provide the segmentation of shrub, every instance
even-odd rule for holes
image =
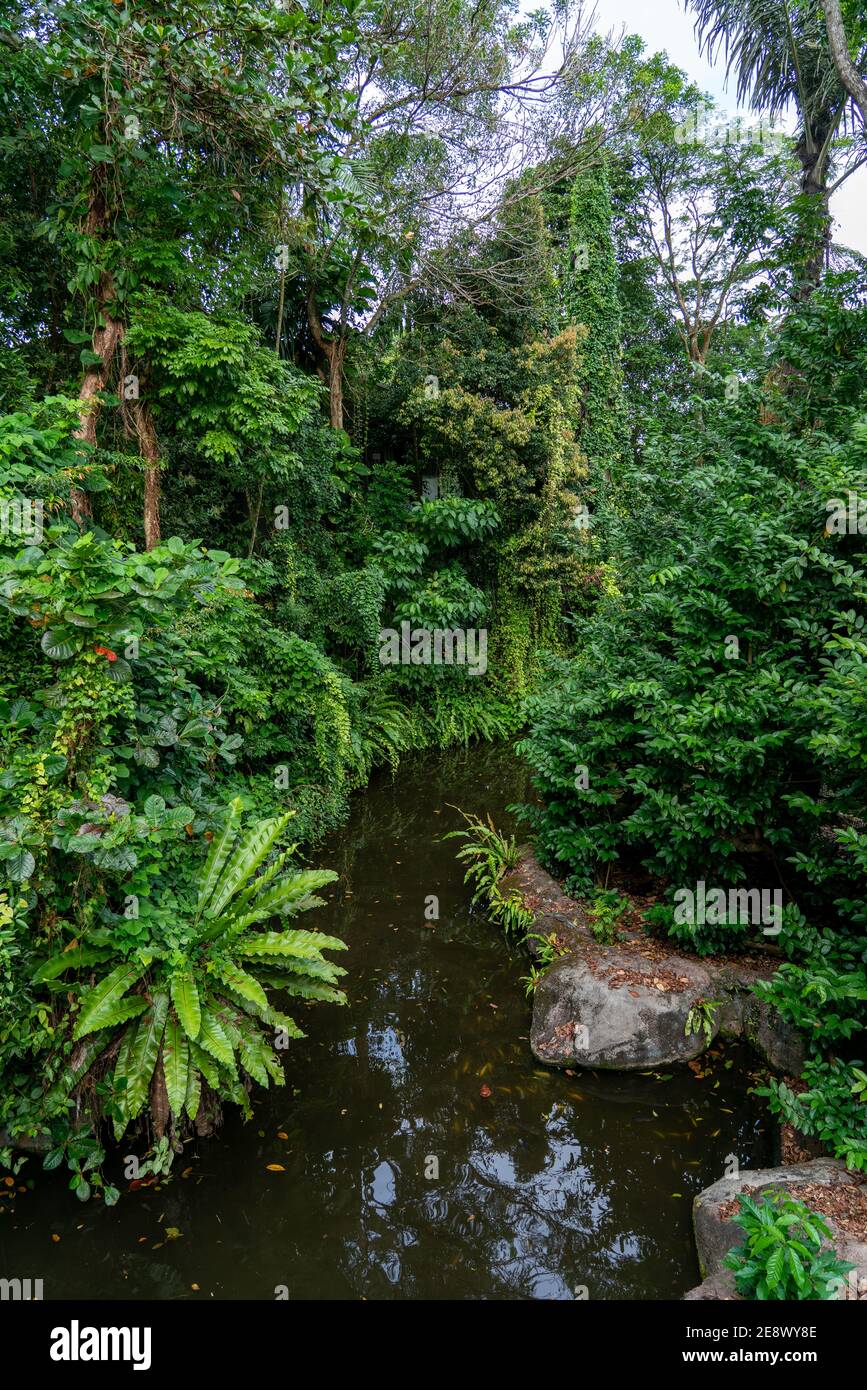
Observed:
[[[804,1064],[803,1077],[808,1089],[797,1094],[782,1080],[773,1077],[766,1087],[758,1088],[758,1093],[768,1098],[771,1112],[808,1136],[823,1140],[835,1157],[843,1159],[849,1169],[867,1172],[867,1076],[859,1061],[846,1062],[836,1056],[825,1060],[814,1059]]]
[[[759,1300],[832,1300],[839,1296],[840,1282],[853,1266],[838,1259],[832,1250],[823,1247],[823,1241],[830,1240],[831,1234],[825,1222],[802,1202],[775,1191],[757,1202],[743,1193],[738,1198],[740,1210],[733,1219],[746,1234],[745,1248],[731,1250],[724,1260],[725,1266],[734,1271],[738,1292],[745,1298]]]

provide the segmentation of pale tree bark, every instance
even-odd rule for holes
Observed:
[[[839,0],[822,0],[831,54],[841,82],[858,109],[867,135],[867,81],[862,77],[850,56]]]
[[[251,502],[249,492],[247,492],[248,508],[250,514],[251,532],[247,558],[252,558],[255,548],[264,492],[264,475],[259,480],[255,510]],[[286,274],[285,269],[281,267],[279,294],[274,352],[276,357],[280,360],[280,352],[283,333],[283,319],[284,315]]]
[[[314,292],[311,288],[307,298],[307,310],[308,322],[315,345],[324,358],[325,366],[324,378],[329,390],[329,415],[331,427],[343,430],[343,375],[347,344],[345,325],[341,322],[336,334],[328,336],[323,330]]]
[[[83,407],[80,424],[72,436],[94,447],[97,441],[97,423],[101,408],[99,394],[107,389],[113,359],[124,334],[124,323],[109,313],[108,306],[114,299],[115,287],[110,273],[106,271],[101,276],[97,287],[96,302],[96,325],[92,338],[92,350],[101,360],[86,369],[79,393]],[[102,237],[107,233],[108,223],[104,186],[105,174],[103,164],[95,167],[91,180],[85,229],[88,235]],[[92,513],[88,493],[74,486],[71,490],[71,505],[73,518],[80,523]]]
[[[138,441],[139,452],[145,464],[144,477],[143,520],[146,552],[161,544],[160,518],[160,499],[161,495],[160,468],[161,462],[159,444],[150,408],[146,400],[140,398],[131,403],[131,413]]]

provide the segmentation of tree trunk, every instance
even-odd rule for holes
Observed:
[[[337,337],[326,337],[323,331],[319,313],[315,298],[315,291],[310,289],[307,299],[307,312],[308,322],[314,342],[324,360],[326,381],[329,389],[329,416],[331,426],[336,429],[343,429],[343,370],[348,340],[342,331]]]
[[[146,401],[140,399],[133,402],[131,411],[138,439],[140,454],[145,463],[143,513],[145,548],[148,552],[161,542],[160,519],[160,457],[159,444],[150,409]]]
[[[346,338],[339,338],[332,341],[329,345],[328,359],[329,369],[329,406],[331,426],[336,429],[343,429],[344,425],[343,406],[343,367],[346,351]]]
[[[801,166],[801,192],[809,201],[807,213],[801,220],[801,226],[796,245],[796,265],[799,272],[799,283],[795,292],[795,298],[802,301],[808,299],[821,282],[831,243],[831,221],[828,179],[829,157],[828,137],[835,124],[833,116],[828,113],[827,118],[815,123],[812,132],[801,134],[794,151]]]
[[[109,314],[107,306],[115,297],[115,288],[111,274],[103,271],[97,288],[96,301],[97,326],[92,336],[92,350],[101,360],[87,368],[79,392],[79,397],[84,407],[79,427],[74,432],[73,437],[95,447],[97,440],[97,423],[100,409],[99,394],[107,387],[112,360],[125,331],[123,322]],[[103,237],[107,234],[108,224],[104,187],[105,167],[100,164],[95,167],[91,180],[85,230],[91,236]],[[91,513],[90,499],[86,492],[74,486],[71,490],[72,517],[79,523]]]

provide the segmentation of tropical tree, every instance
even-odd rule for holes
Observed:
[[[18,12],[19,33],[6,38],[19,85],[28,84],[34,125],[51,130],[59,155],[55,188],[40,231],[61,252],[71,301],[64,306],[68,332],[81,349],[79,439],[95,446],[99,421],[110,390],[121,400],[125,425],[136,437],[144,467],[144,529],[147,548],[159,543],[160,451],[149,394],[155,387],[146,361],[135,374],[127,372],[124,351],[131,293],[149,288],[176,296],[184,285],[197,303],[209,294],[209,282],[251,253],[249,241],[259,235],[258,257],[264,259],[285,185],[303,181],[309,199],[329,198],[338,186],[339,158],[319,134],[325,122],[350,123],[352,102],[340,85],[336,36],[350,37],[355,0],[309,16],[302,6],[264,7],[255,0],[210,6],[206,24],[198,7],[183,0],[134,0],[120,7],[105,0],[48,5],[23,1]],[[90,512],[86,493],[73,489],[73,513],[79,520]]]
[[[703,367],[718,329],[742,309],[746,297],[759,278],[772,275],[780,258],[793,172],[788,157],[752,144],[680,144],[662,140],[642,141],[633,164],[643,195],[637,243],[653,262],[666,306],[690,364]]]
[[[831,240],[830,198],[850,174],[867,160],[867,153],[860,149],[844,158],[842,171],[833,178],[838,138],[845,116],[855,108],[855,100],[842,80],[829,47],[827,23],[821,0],[686,0],[696,17],[695,27],[702,49],[712,61],[722,49],[728,72],[736,70],[738,98],[779,117],[794,103],[799,119],[793,150],[801,166],[800,228],[793,251],[796,264],[796,296],[809,295],[821,279]]]
[[[360,37],[349,55],[358,121],[339,143],[364,202],[311,206],[303,199],[297,213],[290,256],[303,293],[304,326],[312,341],[318,370],[329,387],[331,424],[341,428],[344,416],[344,376],[348,342],[354,332],[373,333],[384,318],[418,291],[480,305],[501,293],[503,260],[478,255],[488,237],[503,237],[511,209],[540,196],[598,154],[604,130],[631,121],[629,109],[614,110],[619,91],[613,44],[593,36],[589,16],[580,0],[568,0],[548,14],[539,9],[519,19],[512,0],[402,0],[397,4],[376,0],[362,19]],[[595,129],[594,142],[582,137]]]

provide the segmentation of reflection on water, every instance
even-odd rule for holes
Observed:
[[[723,1174],[727,1155],[756,1166],[770,1157],[760,1106],[747,1092],[749,1055],[732,1048],[714,1058],[704,1078],[683,1068],[662,1077],[551,1073],[534,1064],[528,1047],[529,1007],[518,979],[527,966],[496,930],[470,914],[454,844],[438,837],[461,822],[449,802],[508,824],[503,808],[526,795],[524,770],[507,748],[419,756],[357,798],[352,819],[314,858],[341,874],[315,924],[348,940],[349,1006],[341,1010],[322,1005],[294,1011],[309,1036],[288,1054],[286,1089],[259,1096],[249,1125],[232,1116],[216,1139],[188,1144],[169,1185],[126,1193],[114,1209],[76,1203],[59,1174],[43,1174],[36,1159],[26,1165],[35,1189],[0,1203],[0,1276],[43,1277],[46,1297],[109,1298],[307,1298],[574,1298],[582,1286],[590,1299],[676,1298],[699,1280],[690,1232],[691,1197]],[[439,896],[439,922],[425,922],[425,897]]]

